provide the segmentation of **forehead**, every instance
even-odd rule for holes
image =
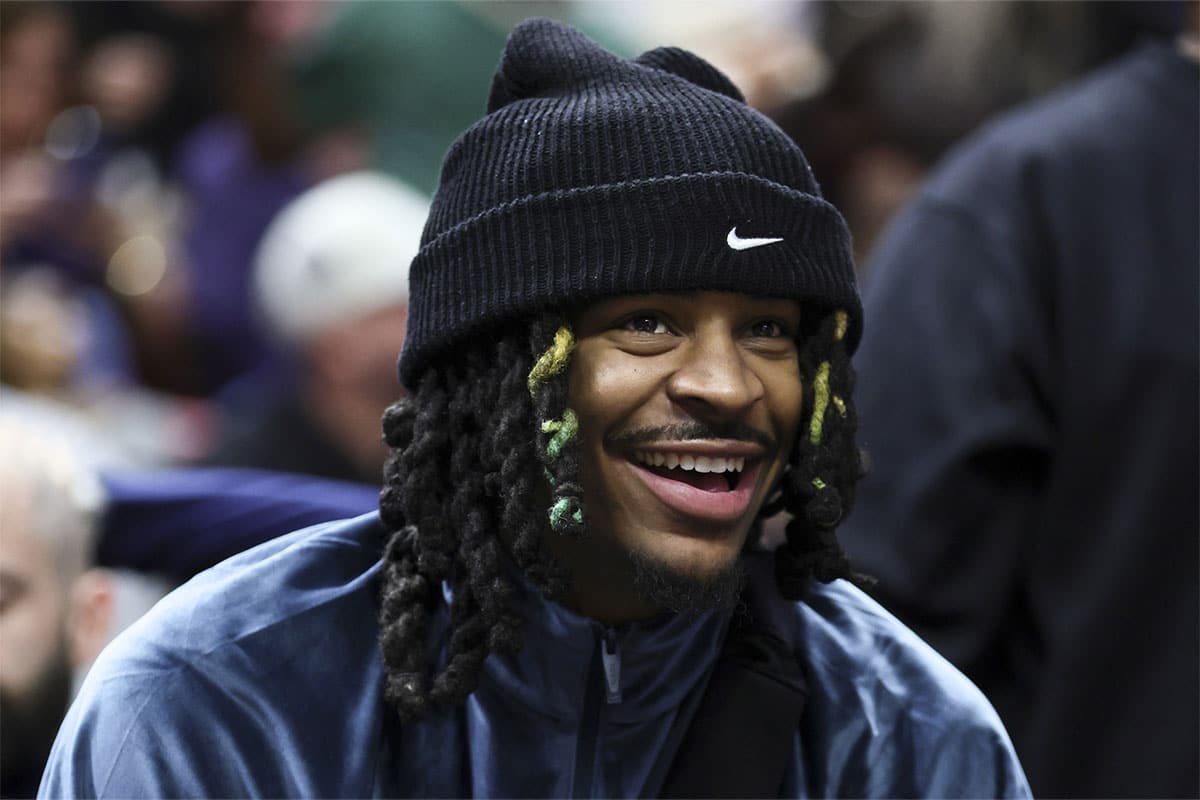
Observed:
[[[784,316],[799,321],[802,309],[801,301],[791,298],[782,298],[748,293],[697,291],[684,293],[627,294],[600,299],[577,307],[570,315],[572,322],[577,325],[599,322],[604,317],[638,309],[667,311],[698,317],[722,315],[739,316]]]
[[[32,516],[35,512],[27,494],[6,490],[0,493],[0,573],[10,576],[19,576],[27,579],[54,572],[56,552],[52,542],[46,537],[37,535],[32,527],[36,521]]]

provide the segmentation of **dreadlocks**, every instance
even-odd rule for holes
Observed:
[[[381,501],[381,517],[394,532],[385,549],[381,612],[381,645],[387,673],[386,696],[406,720],[462,702],[475,688],[484,659],[492,652],[512,652],[520,647],[521,620],[511,611],[516,579],[504,563],[509,557],[529,581],[553,598],[565,592],[568,578],[541,545],[546,528],[563,535],[580,536],[585,528],[586,510],[578,480],[577,419],[567,404],[566,368],[573,346],[572,332],[560,315],[548,313],[491,337],[477,337],[474,345],[426,370],[413,393],[390,407],[384,417],[384,438],[391,449]],[[800,366],[806,380],[802,418],[812,422],[798,437],[781,484],[780,498],[764,514],[786,509],[794,517],[787,527],[787,543],[776,551],[776,576],[784,596],[796,600],[810,579],[856,578],[833,532],[852,501],[861,461],[854,441],[855,417],[849,398],[853,377],[845,344],[846,314],[838,310],[807,323],[801,337]],[[445,582],[452,596],[445,642],[432,641],[430,623]],[[507,553],[497,532],[506,531]]]

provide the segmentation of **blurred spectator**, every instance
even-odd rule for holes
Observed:
[[[99,115],[106,149],[148,159],[151,169],[161,176],[169,174],[183,140],[197,126],[216,114],[221,106],[221,80],[228,37],[246,12],[245,3],[215,2],[211,0],[105,0],[101,2],[67,3],[63,6],[75,22],[83,54],[79,72],[83,93]]]
[[[97,478],[65,445],[55,443],[10,415],[0,413],[0,530],[3,534],[0,561],[0,711],[0,791],[6,797],[33,797],[51,744],[71,697],[73,673],[91,663],[107,640],[113,608],[113,587],[107,574],[90,568],[104,495]]]
[[[1200,797],[1200,604],[1198,492],[1198,322],[1200,82],[1197,4],[1191,2],[1192,28],[1179,44],[1152,40],[1086,80],[990,125],[949,157],[883,241],[868,273],[865,297],[869,324],[857,357],[861,434],[874,466],[860,486],[856,509],[840,534],[859,567],[879,577],[878,598],[975,680],[995,704],[1011,733],[1035,793],[1047,796]]]
[[[233,417],[226,435],[210,458],[211,463],[281,470],[379,484],[386,455],[379,423],[383,411],[401,392],[393,363],[403,341],[406,317],[408,263],[416,253],[428,208],[426,198],[383,174],[362,172],[333,178],[308,191],[281,212],[264,235],[254,266],[255,294],[266,321],[293,358],[297,385],[256,404],[243,418]]]
[[[58,271],[43,266],[0,272],[0,380],[14,387],[50,394],[101,391],[108,386],[133,381],[135,370],[124,326],[119,316],[101,292],[91,287],[71,285]]]
[[[364,146],[349,146],[331,156],[344,139],[341,132],[305,132],[298,122],[293,86],[285,69],[289,55],[326,23],[330,7],[324,3],[286,1],[240,3],[222,42],[223,63],[218,82],[219,112],[189,132],[181,146],[174,173],[189,202],[180,238],[191,289],[187,314],[197,356],[187,365],[194,391],[223,399],[227,390],[236,391],[245,377],[253,386],[276,375],[279,356],[255,318],[250,283],[252,257],[267,226],[280,209],[323,176],[362,167],[369,157]]]
[[[312,132],[361,128],[371,149],[371,164],[428,194],[436,187],[440,162],[451,141],[484,113],[487,89],[506,37],[507,26],[495,25],[484,16],[483,4],[426,0],[398,3],[351,0],[340,4],[329,21],[305,41],[305,48],[295,50],[291,63],[305,129]]]
[[[884,2],[839,2],[820,0],[795,6],[794,24],[806,28],[824,55],[824,65],[793,76],[793,83],[810,87],[819,71],[817,90],[796,98],[777,91],[752,98],[803,147],[829,200],[844,212],[855,238],[856,260],[861,269],[884,226],[910,197],[930,167],[948,148],[993,114],[1048,91],[1129,49],[1145,33],[1172,34],[1181,25],[1183,2],[1002,2],[990,3]]]
[[[371,511],[378,491],[368,486],[302,479],[246,470],[190,470],[148,471],[131,469],[120,451],[70,414],[36,398],[23,398],[6,393],[0,416],[0,642],[0,797],[33,797],[55,734],[73,694],[101,649],[174,586],[229,556],[274,537],[316,523]]]
[[[167,350],[178,343],[175,311],[181,291],[171,246],[175,204],[152,170],[149,176],[134,163],[119,162],[111,148],[106,119],[90,94],[94,82],[80,81],[77,69],[87,56],[79,51],[71,4],[11,2],[3,4],[0,38],[0,103],[4,134],[0,151],[0,256],[6,289],[37,295],[39,314],[58,306],[57,316],[71,319],[71,329],[83,331],[74,362],[59,370],[58,383],[38,390],[77,389],[99,376],[106,385],[146,379],[145,341]],[[34,316],[22,311],[24,327]],[[37,278],[19,280],[25,272],[35,273]],[[82,382],[74,367],[83,369]]]

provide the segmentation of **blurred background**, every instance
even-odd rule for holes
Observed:
[[[547,15],[572,22],[615,50],[629,55],[667,42],[693,49],[729,73],[750,99],[799,141],[827,195],[848,217],[861,265],[880,231],[940,155],[988,116],[1047,91],[1116,56],[1147,33],[1167,34],[1180,24],[1179,3],[1109,2],[917,3],[895,2],[334,2],[325,0],[74,2],[5,0],[0,5],[0,377],[4,393],[25,392],[79,416],[132,461],[151,464],[268,463],[281,435],[260,431],[262,410],[307,382],[339,347],[343,363],[320,383],[337,385],[336,400],[311,400],[301,412],[313,453],[337,454],[333,477],[376,479],[383,452],[378,443],[378,411],[399,392],[389,370],[373,368],[399,351],[403,316],[362,321],[377,309],[347,300],[339,319],[322,321],[323,328],[375,323],[379,336],[296,337],[287,298],[264,299],[255,288],[255,257],[266,230],[281,209],[324,178],[369,170],[394,180],[409,194],[428,196],[435,187],[441,156],[454,137],[479,116],[507,29],[526,16]],[[378,344],[355,368],[343,361],[366,340]],[[361,417],[333,429],[327,418]],[[403,220],[418,235],[420,213]],[[347,394],[372,400],[348,408]]]
[[[480,116],[507,30],[528,15],[562,18],[625,56],[667,43],[691,49],[717,65],[803,148],[827,197],[846,215],[864,274],[878,237],[944,154],[981,124],[1015,105],[1040,97],[1117,58],[1148,37],[1172,38],[1185,23],[1183,2],[831,2],[827,0],[450,2],[375,2],[368,0],[161,0],[73,2],[0,1],[0,411],[64,441],[87,471],[220,465],[288,470],[378,486],[384,455],[379,422],[383,409],[401,393],[393,368],[404,336],[407,261],[414,255],[442,155],[456,136]],[[1,551],[17,560],[14,522],[9,520]],[[151,599],[164,588],[155,583],[128,591]]]

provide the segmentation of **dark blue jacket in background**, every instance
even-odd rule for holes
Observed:
[[[357,516],[378,506],[379,487],[309,476],[242,468],[201,467],[172,469],[111,471],[101,476],[107,496],[107,506],[97,546],[96,562],[101,566],[138,570],[181,582],[227,558],[280,535],[321,522]]]
[[[880,245],[865,278],[866,333],[856,359],[861,442],[871,455],[872,470],[860,486],[855,510],[840,535],[860,569],[879,577],[878,598],[969,675],[993,701],[1010,731],[1036,794],[1048,796],[1200,797],[1200,543],[1198,455],[1198,273],[1200,269],[1200,69],[1165,42],[1138,49],[1083,82],[989,126],[947,158]]]

